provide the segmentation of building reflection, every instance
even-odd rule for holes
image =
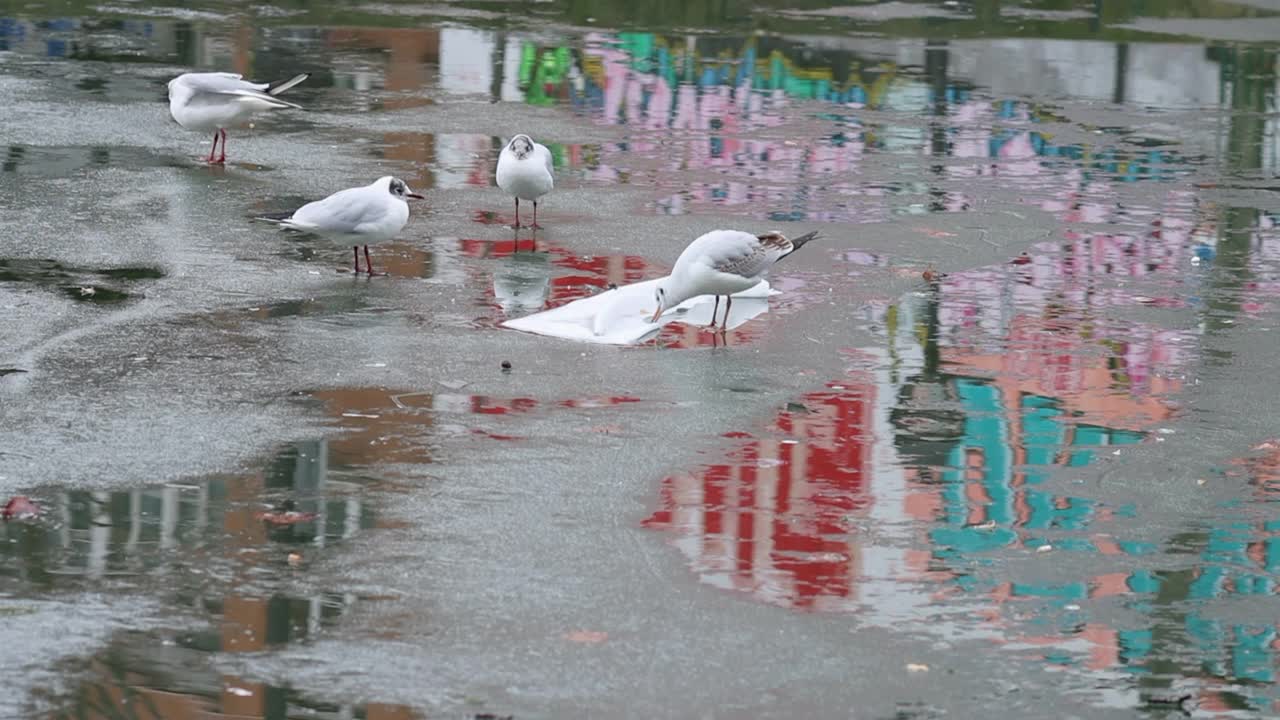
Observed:
[[[624,142],[550,145],[558,168],[591,183],[644,183],[655,188],[654,210],[668,214],[729,207],[772,221],[872,222],[903,214],[965,211],[973,207],[972,179],[983,178],[985,194],[1007,193],[1088,221],[1134,226],[1147,211],[1189,222],[1192,209],[1115,202],[1119,185],[1154,182],[1195,197],[1197,171],[1217,158],[1241,153],[1255,159],[1239,169],[1274,170],[1280,154],[1274,118],[1277,55],[1273,49],[1192,44],[1012,39],[939,42],[920,39],[739,37],[592,32],[570,42],[549,43],[542,36],[459,27],[389,28],[344,26],[289,28],[287,47],[268,43],[267,28],[173,20],[125,21],[108,29],[76,19],[50,21],[10,18],[0,21],[0,47],[61,58],[106,47],[153,61],[219,67],[265,76],[303,68],[317,71],[301,91],[303,100],[372,111],[430,107],[440,92],[487,96],[492,100],[564,106],[628,132]],[[380,135],[379,152],[414,169],[412,184],[423,189],[490,185],[499,139],[476,133],[424,133],[406,129]],[[1061,127],[1081,122],[1061,107],[1024,100],[1027,96],[1124,103],[1159,109],[1216,108],[1232,114],[1225,122],[1161,138],[1159,130],[1113,127],[1068,136]],[[823,131],[781,140],[757,137],[797,112],[814,115]],[[895,163],[915,166],[906,181],[881,179],[864,168],[869,155],[901,155]],[[105,75],[86,86],[89,92],[129,93],[125,80]],[[706,171],[691,184],[680,170],[693,167]],[[1166,67],[1182,68],[1178,83],[1166,78]]]
[[[361,486],[330,476],[330,452],[325,441],[317,441],[290,447],[273,458],[268,467],[258,472],[210,479],[196,484],[178,484],[118,491],[61,491],[47,502],[54,525],[9,526],[6,530],[14,542],[6,545],[2,574],[16,575],[35,585],[49,587],[113,577],[153,576],[171,573],[174,553],[200,552],[239,571],[254,572],[284,563],[284,555],[260,552],[280,545],[320,547],[352,536],[377,524],[371,509],[362,501]],[[277,528],[263,522],[261,516],[267,505],[287,499],[308,519]]]
[[[54,590],[107,583],[117,586],[137,580],[142,591],[163,583],[163,597],[208,618],[209,626],[178,634],[175,642],[163,642],[147,632],[118,635],[103,652],[91,659],[89,676],[72,696],[70,708],[49,717],[139,717],[143,718],[284,717],[310,709],[322,717],[356,717],[406,718],[417,717],[406,707],[370,704],[362,709],[311,702],[284,689],[219,674],[208,667],[204,655],[214,652],[254,652],[310,640],[343,617],[360,598],[342,591],[296,596],[269,592],[275,576],[289,570],[288,553],[310,554],[381,525],[371,506],[364,502],[362,486],[334,473],[334,464],[348,462],[341,449],[318,440],[293,445],[276,454],[260,472],[210,478],[202,482],[118,491],[64,491],[44,500],[50,523],[6,524],[0,531],[0,576],[15,577],[34,587]],[[288,519],[264,519],[285,499],[295,515]],[[198,560],[199,573],[187,570],[191,560]]]
[[[1274,596],[1280,567],[1280,522],[1270,510],[1224,511],[1213,526],[1188,531],[1161,545],[1131,528],[1143,522],[1139,508],[1066,493],[1061,478],[1143,442],[1162,442],[1184,380],[1201,357],[1205,329],[1176,330],[1111,319],[1117,309],[1167,302],[1195,317],[1221,312],[1187,297],[1187,258],[1206,257],[1232,233],[1215,208],[1194,225],[1160,224],[1142,236],[1077,234],[1036,247],[1030,262],[956,273],[877,312],[884,344],[855,354],[850,372],[791,402],[759,432],[736,433],[723,459],[662,481],[657,509],[643,524],[667,532],[702,581],[774,604],[812,611],[856,612],[866,624],[928,623],[947,636],[987,637],[1021,656],[1104,674],[1131,673],[1135,704],[1159,704],[1178,677],[1201,707],[1272,709],[1280,643],[1272,619],[1252,613],[1221,621],[1221,604]],[[1242,270],[1252,277],[1277,277],[1280,236],[1270,222],[1253,226]],[[1041,553],[1106,555],[1108,569],[1074,577],[1069,571],[1047,574],[1004,559]],[[1273,440],[1236,465],[1263,499],[1275,494],[1278,445]],[[1133,613],[1122,622],[1091,618],[1088,603],[1114,597]],[[1276,288],[1254,282],[1237,301],[1274,304]],[[1150,558],[1159,552],[1195,557],[1188,569],[1164,570]],[[936,603],[943,596],[957,613],[942,618]]]
[[[379,703],[353,704],[315,701],[290,689],[199,669],[205,666],[202,657],[193,662],[192,654],[206,651],[210,648],[193,648],[186,642],[161,646],[155,638],[142,633],[128,633],[116,637],[107,648],[89,659],[87,677],[73,691],[70,707],[44,716],[50,718],[135,718],[139,720],[203,720],[207,718],[247,718],[278,719],[299,717],[340,719],[359,718],[366,720],[420,720],[423,716],[408,706]],[[286,608],[288,603],[277,603],[277,607]]]

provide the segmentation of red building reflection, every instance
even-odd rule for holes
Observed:
[[[750,438],[729,454],[731,462],[709,466],[696,474],[673,476],[663,481],[661,495],[663,508],[644,521],[645,527],[672,529],[698,547],[689,547],[695,566],[715,583],[754,593],[768,601],[798,608],[815,608],[826,604],[824,598],[854,598],[859,570],[859,549],[848,536],[851,518],[865,512],[872,502],[869,487],[873,438],[870,433],[876,386],[866,377],[855,374],[820,391],[804,395],[800,403],[778,414],[771,428],[784,439]]]

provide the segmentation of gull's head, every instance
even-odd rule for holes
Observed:
[[[398,178],[387,176],[379,180],[379,184],[384,184],[391,195],[401,200],[406,200],[407,198],[420,199],[424,199],[423,195],[417,194],[412,192],[404,181]]]
[[[532,152],[534,145],[532,140],[528,135],[520,134],[512,138],[508,145],[508,149],[515,154],[518,159],[523,159]]]
[[[657,323],[661,315],[670,307],[669,302],[669,292],[664,283],[658,283],[655,288],[654,295],[656,306],[655,312],[650,319],[650,323]]]

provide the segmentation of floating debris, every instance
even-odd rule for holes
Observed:
[[[259,512],[254,515],[256,519],[265,523],[278,526],[288,526],[313,520],[319,515],[313,512],[300,512],[295,510],[295,503],[291,500],[285,500],[272,510]]]
[[[18,521],[38,518],[41,511],[39,506],[25,496],[14,496],[5,505],[0,514],[6,522],[12,520]]]
[[[566,639],[572,642],[587,644],[596,644],[604,642],[608,639],[608,633],[603,631],[576,630],[566,634]]]

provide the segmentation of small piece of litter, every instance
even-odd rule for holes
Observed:
[[[1053,546],[1049,544],[1045,544],[1036,548],[1036,553],[1042,553],[1049,552],[1053,550]]]
[[[1069,611],[1076,611],[1081,609],[1081,606],[1077,604],[1067,604],[1063,608]]]
[[[14,496],[4,505],[0,513],[4,521],[34,519],[40,515],[40,507],[25,496]]]
[[[989,520],[973,527],[977,529],[985,530],[994,529],[996,526],[996,522],[993,520]]]
[[[916,673],[923,672],[928,672],[930,668],[927,664],[913,663],[907,663],[905,667],[908,672]]]
[[[1202,479],[1197,479],[1197,485],[1204,486],[1207,482],[1205,479],[1201,478]]]
[[[96,294],[96,289],[92,287],[82,287],[78,289],[81,296],[92,296]]]
[[[225,690],[231,694],[242,697],[249,697],[253,695],[253,691],[244,688],[236,687],[230,687]]]
[[[296,551],[288,553],[287,560],[288,564],[293,567],[298,567],[302,562],[303,558],[302,554]]]
[[[382,362],[377,362],[373,363],[368,363],[364,366],[375,368],[382,368],[387,367],[387,364]]]
[[[512,363],[506,359],[501,362],[501,370],[508,371],[512,369]]]
[[[566,639],[573,642],[588,644],[595,644],[603,642],[608,639],[608,633],[603,631],[596,631],[579,630],[566,633]]]

